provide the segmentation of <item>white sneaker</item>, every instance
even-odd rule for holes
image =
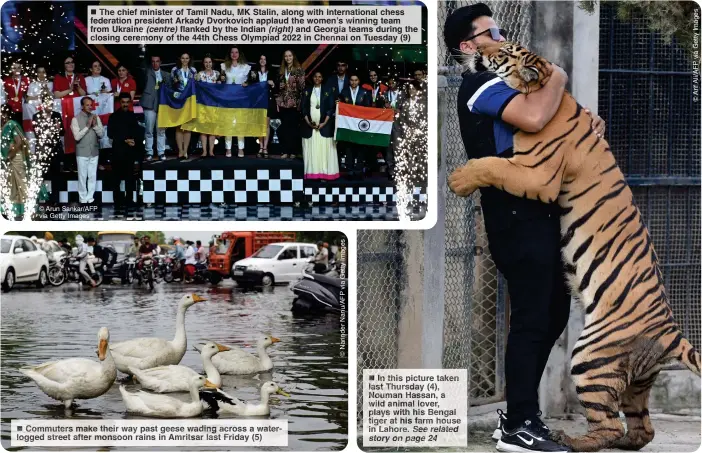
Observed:
[[[499,409],[497,410],[498,416],[498,422],[497,427],[494,431],[491,437],[492,437],[493,440],[498,441],[501,439],[503,428],[504,423],[507,419],[507,418],[503,411]]]

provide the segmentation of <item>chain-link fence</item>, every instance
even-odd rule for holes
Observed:
[[[454,195],[446,189],[446,284],[443,363],[445,368],[467,368],[469,372],[469,401],[472,406],[498,401],[503,398],[503,353],[506,340],[506,296],[500,277],[490,254],[477,194],[467,200]],[[466,163],[467,155],[461,138],[456,103],[461,80],[460,70],[443,41],[443,26],[447,17],[458,8],[476,2],[466,1],[451,1],[439,3],[439,40],[438,64],[442,75],[446,76],[448,85],[444,93],[446,105],[445,133],[441,151],[449,175],[455,168]],[[506,31],[506,38],[530,46],[531,2],[487,1],[497,25]]]
[[[362,419],[362,379],[364,369],[374,369],[397,368],[398,340],[398,328],[401,285],[404,261],[400,239],[401,231],[387,230],[360,230],[357,235],[357,323],[358,405],[358,420]]]
[[[699,349],[701,345],[700,330],[701,269],[700,254],[700,104],[695,99],[695,84],[699,92],[699,76],[695,79],[691,57],[674,42],[668,44],[648,27],[648,19],[637,13],[626,20],[617,18],[617,2],[604,2],[600,8],[599,113],[608,123],[606,137],[633,191],[635,199],[649,230],[662,270],[671,308],[686,337]]]

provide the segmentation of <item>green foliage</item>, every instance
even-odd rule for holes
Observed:
[[[618,18],[625,21],[637,16],[642,16],[647,19],[649,28],[655,32],[659,32],[665,43],[670,43],[674,37],[679,45],[686,50],[693,60],[699,60],[699,48],[695,48],[694,37],[695,33],[694,28],[696,19],[699,15],[699,5],[693,1],[668,1],[635,0],[631,1],[619,1],[615,2]],[[590,13],[594,12],[597,0],[582,0],[578,2],[580,8]],[[698,11],[697,16],[694,11]]]
[[[136,233],[139,238],[147,234],[150,238],[150,242],[157,244],[162,244],[166,243],[166,238],[165,234],[161,231],[140,231]]]

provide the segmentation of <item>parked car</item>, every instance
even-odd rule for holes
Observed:
[[[216,285],[223,279],[230,277],[233,263],[240,261],[248,257],[268,244],[284,242],[294,242],[296,239],[296,232],[230,232],[222,232],[219,236],[212,237],[217,245],[213,251],[209,254],[208,276],[211,283]]]
[[[278,283],[285,283],[296,281],[301,275],[303,271],[317,252],[317,245],[308,243],[284,242],[269,244],[260,249],[250,257],[236,262],[232,268],[232,277],[239,286],[247,287],[256,286],[272,286]]]
[[[27,237],[5,235],[0,237],[0,274],[2,277],[2,289],[9,292],[18,283],[36,283],[38,287],[44,287],[48,282],[48,274],[49,264],[47,254],[42,250]]]

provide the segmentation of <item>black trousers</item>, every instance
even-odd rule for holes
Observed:
[[[337,153],[339,161],[339,167],[341,170],[341,156],[344,156],[346,171],[350,177],[358,176],[367,160],[366,154],[366,150],[364,150],[362,145],[354,143],[339,141],[341,142],[337,142]]]
[[[277,132],[280,142],[280,152],[283,154],[289,154],[298,155],[302,153],[302,140],[300,132],[300,112],[298,112],[296,108],[280,108],[279,114],[281,122]]]
[[[570,311],[570,295],[565,280],[560,251],[560,227],[558,212],[546,213],[542,208],[532,211],[528,208],[512,210],[514,206],[506,206],[510,211],[497,222],[485,215],[485,220],[492,257],[498,269],[506,279],[510,298],[510,323],[506,350],[505,369],[508,429],[513,429],[527,418],[535,416],[539,410],[538,399],[538,387],[552,348],[566,327]]]
[[[111,182],[112,180],[112,189],[115,205],[121,207],[134,204],[133,198],[137,180],[134,173],[134,164],[137,154],[132,147],[124,146],[117,146],[113,145],[111,157],[112,167]],[[121,192],[120,185],[123,180],[125,183],[125,191]]]

